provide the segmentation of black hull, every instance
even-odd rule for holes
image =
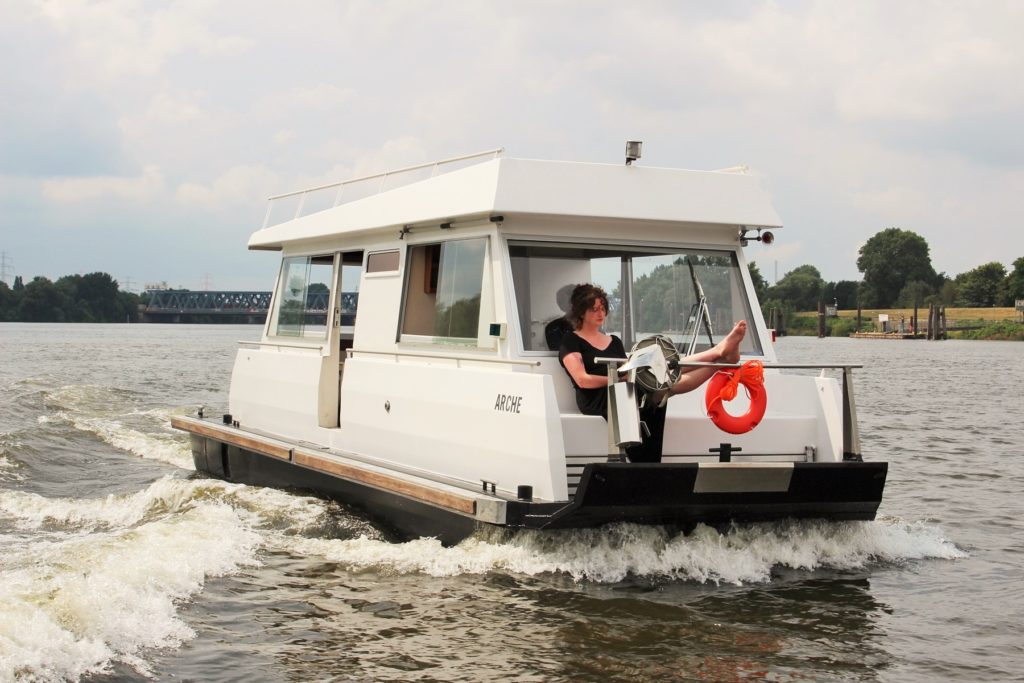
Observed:
[[[548,529],[589,527],[620,521],[648,524],[668,524],[691,528],[699,523],[718,525],[734,522],[754,522],[793,518],[820,518],[834,520],[873,520],[882,498],[887,471],[887,462],[843,462],[839,463],[794,463],[787,487],[772,491],[699,491],[700,466],[696,464],[630,464],[614,463],[589,465],[584,472],[574,501],[547,520],[537,520],[536,528]]]
[[[192,435],[193,458],[197,471],[232,482],[260,486],[307,491],[366,512],[405,538],[436,537],[446,545],[453,545],[471,535],[481,523],[472,517],[395,493],[342,478],[201,436]]]
[[[234,482],[271,487],[306,490],[362,510],[387,524],[404,537],[436,537],[447,545],[458,543],[480,527],[491,524],[512,529],[557,529],[592,528],[615,522],[678,526],[689,530],[699,523],[717,525],[796,518],[819,518],[833,520],[873,520],[882,497],[887,471],[885,462],[795,463],[772,470],[753,465],[748,469],[717,470],[696,464],[649,464],[601,463],[586,465],[573,501],[544,503],[507,499],[498,501],[504,508],[503,521],[481,520],[469,512],[368,483],[266,454],[194,432],[191,436],[194,461],[198,471]]]

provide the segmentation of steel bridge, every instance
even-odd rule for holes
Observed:
[[[268,312],[272,293],[268,291],[198,291],[146,290],[150,300],[141,312],[144,322],[198,323],[211,322],[263,324]],[[315,317],[328,315],[329,292],[319,291],[309,293],[306,302],[306,314]],[[358,292],[342,292],[341,297],[342,325],[353,324],[358,298]]]

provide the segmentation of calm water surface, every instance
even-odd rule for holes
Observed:
[[[889,480],[879,519],[871,523],[786,523],[738,527],[724,534],[702,527],[686,538],[666,529],[623,526],[581,533],[481,535],[448,549],[431,540],[397,542],[385,529],[339,505],[292,493],[229,484],[195,475],[185,437],[168,429],[169,418],[204,405],[223,412],[236,341],[258,337],[256,327],[55,325],[0,324],[0,680],[430,681],[495,680],[536,681],[739,680],[824,681],[1024,680],[1024,503],[1024,345],[998,342],[926,342],[785,338],[776,346],[782,361],[864,363],[855,383],[865,457],[890,460]]]

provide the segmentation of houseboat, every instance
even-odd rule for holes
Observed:
[[[766,243],[781,224],[761,177],[742,166],[713,172],[644,167],[632,153],[623,165],[510,158],[495,150],[271,197],[264,226],[250,237],[249,249],[280,251],[280,267],[261,339],[239,342],[225,414],[174,417],[171,426],[189,433],[196,470],[233,482],[308,490],[361,509],[407,537],[429,536],[453,544],[486,526],[540,530],[592,527],[618,522],[679,526],[796,518],[872,520],[881,501],[888,465],[861,458],[850,365],[799,366],[779,364],[755,295],[743,248],[753,239]],[[710,395],[702,389],[667,400],[661,463],[633,463],[623,449],[643,436],[632,394],[686,368],[685,356],[717,344],[736,321],[747,321],[740,362],[758,361],[764,368],[756,402],[740,390],[726,415],[755,415],[744,428],[727,431],[709,415]],[[578,283],[595,283],[607,290],[611,303],[605,329],[621,338],[635,368],[622,375],[618,359],[608,359],[611,418],[581,414],[551,332],[564,324],[566,291]],[[308,303],[327,294],[327,309]],[[737,364],[722,364],[722,372],[736,372]]]

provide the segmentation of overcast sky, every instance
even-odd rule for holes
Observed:
[[[917,232],[929,242],[935,268],[952,276],[993,260],[1007,265],[1024,254],[1024,2],[841,2],[648,2],[324,1],[282,2],[0,0],[0,245],[9,279],[105,271],[135,291],[148,281],[199,289],[270,289],[278,255],[246,251],[247,237],[262,225],[267,196],[320,183],[501,146],[509,156],[619,163],[626,139],[644,140],[643,165],[706,169],[746,164],[765,176],[785,225],[771,248],[754,243],[747,251],[770,281],[802,263],[817,265],[826,280],[857,279],[856,252],[870,236],[891,225]]]

